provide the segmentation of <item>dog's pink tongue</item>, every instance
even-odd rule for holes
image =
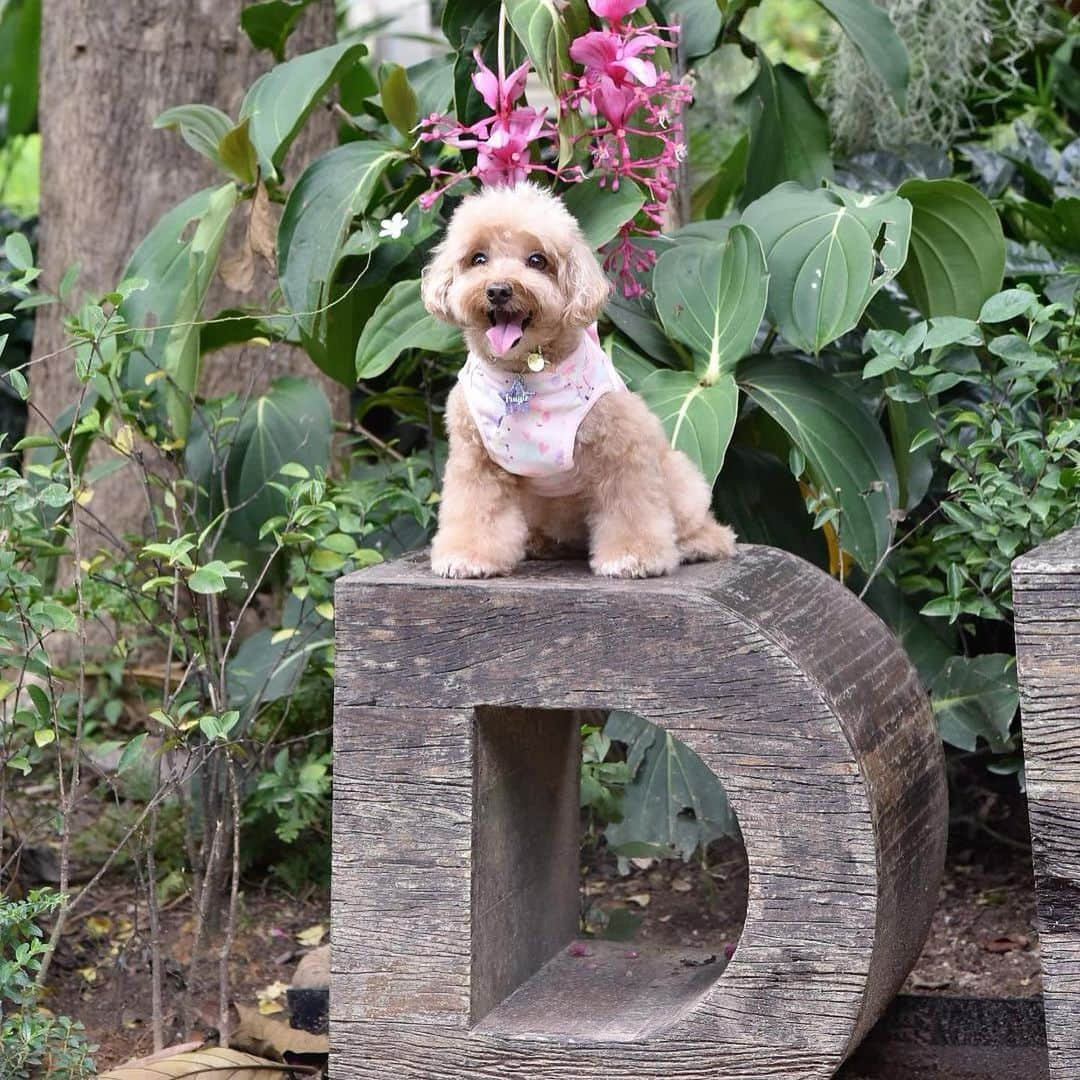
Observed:
[[[486,331],[486,335],[493,350],[499,356],[505,355],[520,339],[523,335],[522,320],[520,316],[497,313],[495,325]]]

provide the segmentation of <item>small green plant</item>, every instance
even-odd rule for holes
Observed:
[[[35,977],[48,950],[39,921],[56,911],[62,900],[61,894],[45,890],[35,890],[25,900],[15,901],[0,896],[0,1074],[7,1080],[42,1080],[46,1077],[58,1080],[76,1080],[96,1073],[92,1056],[95,1049],[82,1034],[83,1026],[67,1017],[57,1017],[40,1008],[40,993]]]
[[[1012,621],[1010,568],[1013,558],[1080,522],[1080,421],[1075,408],[1080,389],[1080,334],[1075,310],[1070,313],[1059,304],[1044,304],[1028,289],[1009,289],[987,299],[977,320],[943,317],[915,323],[905,334],[876,330],[866,335],[866,348],[872,355],[863,375],[891,377],[885,392],[891,400],[922,407],[930,425],[913,434],[911,451],[932,447],[940,461],[940,476],[929,497],[936,513],[897,548],[894,559],[895,579],[907,593],[928,595],[920,610],[924,615],[947,618],[951,623],[972,618]]]

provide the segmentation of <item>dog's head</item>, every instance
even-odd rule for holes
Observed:
[[[435,317],[461,327],[472,350],[496,362],[514,362],[539,349],[549,349],[598,319],[611,287],[575,220],[558,197],[528,183],[514,187],[491,187],[465,199],[452,217],[445,236],[423,274],[422,293],[425,306]]]

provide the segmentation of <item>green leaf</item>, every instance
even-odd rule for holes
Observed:
[[[744,206],[785,181],[794,181],[806,188],[814,188],[833,175],[827,119],[810,97],[804,76],[785,65],[772,66],[759,49],[760,70],[757,78],[747,94],[755,102],[746,172],[746,184],[742,197]]]
[[[723,373],[713,385],[705,385],[691,372],[661,369],[644,379],[636,389],[663,424],[671,445],[687,454],[701,471],[711,487],[720,471],[733,431],[738,408],[738,389],[731,375]]]
[[[209,415],[213,438],[199,417],[186,450],[187,470],[202,490],[202,516],[208,520],[221,512],[221,473],[223,469],[230,507],[239,507],[230,513],[225,527],[229,537],[249,546],[258,545],[261,523],[288,511],[284,495],[270,484],[278,479],[283,463],[298,462],[310,471],[328,466],[332,421],[329,404],[319,385],[310,379],[291,377],[275,380],[264,394],[250,401],[240,414],[235,404],[219,418]],[[214,441],[219,445],[216,457]]]
[[[380,98],[383,110],[391,124],[404,136],[408,138],[418,122],[418,102],[417,97],[409,81],[408,75],[404,67],[395,64],[390,66],[389,71],[382,81]]]
[[[27,239],[21,232],[10,232],[5,239],[4,250],[5,257],[14,269],[21,271],[25,271],[33,268],[33,255],[31,247]]]
[[[738,826],[721,782],[696,753],[668,732],[631,713],[615,711],[610,714],[604,729],[604,734],[627,745],[627,762],[635,776],[625,790],[623,801],[623,821],[607,825],[606,836],[609,845],[621,848],[630,844],[646,843],[676,850],[685,860],[720,835],[738,836]]]
[[[255,183],[258,175],[258,160],[255,148],[250,138],[250,119],[246,118],[230,129],[222,136],[218,145],[218,154],[221,165],[246,185]]]
[[[278,270],[284,300],[295,314],[303,333],[324,343],[327,330],[326,304],[335,272],[352,220],[367,209],[387,168],[404,157],[402,152],[375,139],[348,143],[316,159],[300,177],[287,199],[278,232]],[[329,374],[349,386],[354,379],[347,356]]]
[[[463,348],[460,332],[455,328],[440,322],[426,312],[421,300],[419,279],[397,282],[389,291],[363,329],[356,350],[356,379],[374,378],[387,370],[406,349],[417,349],[438,353],[452,353]]]
[[[873,0],[816,0],[820,5],[836,20],[872,70],[880,76],[901,112],[906,108],[906,94],[910,72],[910,60],[906,46],[898,34],[887,11]]]
[[[992,205],[977,189],[959,180],[947,179],[912,179],[901,185],[897,193],[912,204],[910,254],[899,276],[899,282],[922,314],[927,317],[947,315],[975,318],[985,300],[1000,289],[1005,265],[1005,244],[1000,220]]]
[[[145,335],[138,351],[132,353],[123,375],[127,388],[146,392],[145,377],[164,370],[173,382],[162,378],[153,383],[152,393],[163,400],[177,438],[186,437],[194,388],[197,381],[199,358],[199,328],[190,324],[197,320],[216,268],[220,247],[238,193],[232,182],[202,190],[165,214],[138,247],[124,271],[123,278],[144,278],[149,287],[129,293],[118,307],[123,318],[133,328],[161,327]]]
[[[906,260],[912,210],[906,201],[888,193],[872,199],[835,187],[806,191],[794,183],[786,183],[751,204],[742,214],[742,221],[758,232],[770,274],[768,312],[780,332],[793,346],[815,354],[826,344],[855,327],[873,296],[898,273]]]
[[[923,684],[928,689],[944,666],[955,654],[955,635],[941,625],[941,621],[923,617],[907,602],[902,591],[879,574],[866,590],[865,601],[887,624],[899,640],[912,663],[918,671]]]
[[[590,178],[580,183],[571,185],[564,196],[564,204],[579,222],[587,243],[595,249],[613,239],[621,226],[634,218],[644,203],[644,193],[634,182],[625,180],[621,182],[618,190],[612,190],[610,184],[602,187],[598,179]]]
[[[0,7],[0,103],[5,107],[0,136],[0,142],[13,136],[28,134],[33,131],[38,109],[38,85],[41,24],[41,0],[7,0]]]
[[[162,352],[162,366],[170,378],[163,388],[167,411],[175,437],[183,440],[187,437],[193,400],[198,378],[200,357],[199,338],[200,328],[193,324],[200,316],[203,303],[214,275],[230,215],[238,196],[237,188],[231,182],[218,189],[211,198],[206,211],[195,230],[189,245],[189,272],[179,296],[174,314],[175,326],[170,330]]]
[[[899,485],[892,456],[878,422],[855,395],[837,379],[811,364],[771,357],[744,361],[739,370],[739,380],[753,400],[773,419],[804,454],[813,485],[820,493],[827,493],[842,512],[838,527],[841,546],[867,571],[872,570],[887,550],[894,530],[891,515],[897,506]]]
[[[144,745],[148,736],[148,732],[141,732],[128,741],[120,755],[117,766],[117,773],[121,774],[137,762],[142,756]]]
[[[1013,288],[998,293],[988,298],[979,311],[978,321],[984,323],[1001,323],[1029,313],[1039,304],[1038,298],[1028,289]]]
[[[1007,654],[987,654],[972,658],[957,655],[948,660],[932,683],[931,702],[942,738],[951,745],[970,751],[976,751],[979,737],[984,739],[993,750],[1000,751],[1011,747],[1011,727],[1019,704],[1014,657]]]
[[[612,333],[605,337],[602,344],[619,374],[630,389],[636,390],[642,381],[658,370],[655,363],[641,353],[620,335]]]
[[[505,9],[510,25],[523,45],[540,79],[549,90],[556,95],[567,89],[570,81],[565,77],[573,68],[568,52],[569,42],[589,30],[589,13],[584,0],[506,0]]]
[[[33,736],[35,744],[38,748],[43,748],[54,742],[56,737],[54,729],[45,727],[35,730]]]
[[[268,181],[279,180],[278,169],[289,147],[310,113],[334,83],[367,52],[364,44],[354,42],[338,44],[304,54],[277,66],[259,78],[248,91],[241,105],[239,120],[250,119],[250,138],[256,149],[264,178]]]
[[[249,3],[241,9],[240,24],[256,49],[268,49],[279,62],[283,60],[285,45],[305,9],[313,0],[263,0],[263,2]]]
[[[220,560],[213,560],[196,569],[187,579],[188,587],[194,592],[202,594],[210,594],[221,593],[227,588],[226,579],[242,579],[242,575],[238,572],[229,568],[227,564]]]
[[[668,335],[690,347],[694,355],[696,369],[705,383],[712,383],[724,372],[730,371],[752,346],[766,306],[769,282],[762,245],[753,230],[742,224],[731,229],[724,247],[702,244],[681,245],[664,253],[657,262],[653,277],[657,311]]]
[[[709,55],[715,49],[723,24],[720,8],[716,0],[658,0],[658,5],[663,15],[662,22],[667,25],[681,27],[678,39],[681,50],[688,60]]]
[[[233,128],[233,122],[224,112],[212,106],[201,104],[188,104],[167,109],[156,117],[153,123],[155,129],[177,129],[185,143],[216,164],[221,164],[218,147],[222,139]]]

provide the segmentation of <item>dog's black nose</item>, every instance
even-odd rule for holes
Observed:
[[[510,300],[512,293],[512,286],[506,282],[498,282],[487,285],[486,290],[487,299],[495,306],[505,305]]]

